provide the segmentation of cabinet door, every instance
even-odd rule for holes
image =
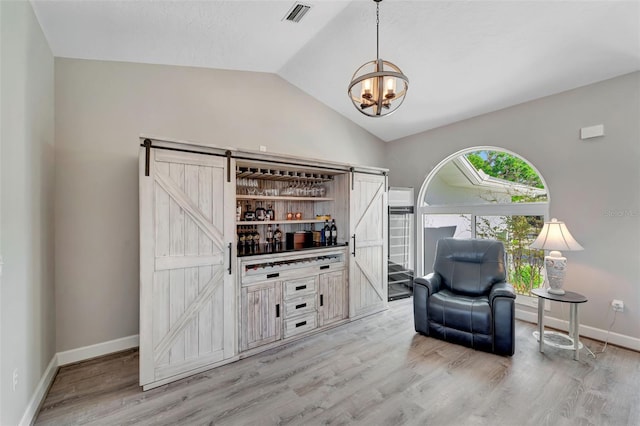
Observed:
[[[320,275],[319,284],[318,304],[319,308],[319,325],[324,326],[348,317],[348,296],[345,270],[326,273]]]
[[[385,309],[387,305],[387,205],[386,176],[354,173],[350,198],[350,221],[351,249],[349,273],[349,289],[350,317],[357,317]]]
[[[140,384],[147,389],[191,374],[196,370],[232,357],[237,353],[234,272],[230,266],[233,261],[230,245],[234,238],[234,203],[235,183],[226,181],[226,159],[205,155],[150,149],[149,176],[145,172],[145,152],[141,151],[140,162]]]
[[[256,284],[241,288],[241,313],[242,317],[241,332],[241,349],[246,350],[282,339],[282,307],[281,282],[270,282],[268,283]]]

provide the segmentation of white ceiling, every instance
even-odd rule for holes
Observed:
[[[403,105],[392,115],[381,118],[368,118],[356,111],[347,95],[347,86],[356,68],[375,57],[375,3],[370,0],[343,1],[307,0],[312,8],[299,24],[282,21],[295,1],[249,1],[233,0],[201,1],[30,0],[55,56],[64,57],[180,65],[275,73],[385,141],[389,141],[471,117],[640,69],[640,1],[415,1],[385,0],[380,5],[380,56],[398,65],[410,79],[409,92]]]

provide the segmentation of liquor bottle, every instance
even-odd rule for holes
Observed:
[[[330,230],[330,233],[331,245],[337,245],[337,227],[335,223],[335,219],[332,219]]]
[[[245,248],[247,252],[251,252],[251,251],[253,244],[253,235],[252,231],[250,227],[246,227],[245,230]]]
[[[241,204],[238,200],[236,210],[236,222],[238,222],[242,220],[242,211]]]
[[[279,225],[276,225],[276,228],[273,235],[275,243],[275,249],[280,251],[281,247],[282,233],[279,227]]]
[[[269,204],[266,211],[266,216],[267,216],[266,220],[272,221],[275,220],[275,213],[271,204]]]
[[[257,206],[255,212],[255,214],[256,220],[261,221],[267,220],[266,219],[266,210],[262,207],[262,203],[261,202],[257,202]]]
[[[312,227],[313,241],[313,246],[316,247],[320,246],[322,244],[321,241],[322,236],[321,238],[322,231],[317,231],[315,228],[315,223]]]
[[[253,246],[256,251],[259,249],[260,238],[260,234],[257,227],[258,226],[254,227],[252,238],[253,236]]]
[[[331,233],[330,226],[328,220],[325,220],[325,222],[323,230],[322,245],[326,246],[331,245]]]
[[[245,206],[244,219],[246,221],[251,221],[255,220],[255,213],[252,209],[251,211],[251,206],[249,202],[247,200],[246,208]]]
[[[246,235],[244,227],[239,227],[238,232],[238,236],[239,240],[238,245],[239,250],[244,251],[246,243]]]
[[[267,227],[266,236],[266,240],[267,244],[271,244],[272,242],[273,236],[273,232],[271,224],[270,223]]]

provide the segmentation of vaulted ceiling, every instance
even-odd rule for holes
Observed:
[[[380,5],[380,56],[398,65],[411,81],[404,105],[393,114],[382,118],[367,118],[354,108],[347,95],[347,87],[355,70],[362,64],[376,58],[375,3],[371,0],[342,1],[310,0],[302,2],[312,7],[299,23],[286,22],[283,18],[294,4],[294,0],[278,1],[202,1],[30,0],[55,56],[62,57],[191,66],[276,73],[289,82],[385,141],[389,141],[492,111],[634,71],[640,70],[640,1],[415,1],[385,0]]]

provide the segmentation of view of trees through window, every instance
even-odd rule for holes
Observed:
[[[515,216],[476,216],[476,238],[496,239],[503,242],[507,256],[507,266],[508,280],[514,287],[518,293],[529,295],[532,289],[540,287],[544,280],[543,271],[544,250],[529,249],[529,245],[533,242],[542,228],[545,219],[541,216]]]
[[[525,161],[520,158],[506,152],[482,150],[464,154],[467,159],[477,170],[481,170],[489,176],[501,179],[518,184],[528,186],[532,188],[545,189],[542,181],[536,171]],[[515,192],[511,196],[511,202],[532,202],[547,201],[546,193],[542,194],[524,194]]]

